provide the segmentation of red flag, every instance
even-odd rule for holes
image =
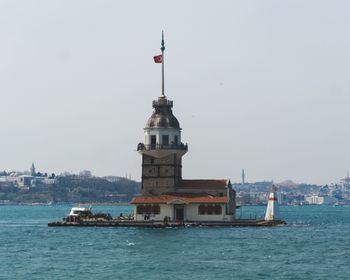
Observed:
[[[162,63],[163,57],[162,55],[158,55],[153,57],[154,58],[154,62],[157,63]]]

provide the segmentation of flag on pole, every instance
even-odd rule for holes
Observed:
[[[162,63],[163,59],[163,55],[159,55],[152,57],[154,58],[154,62],[157,63]]]

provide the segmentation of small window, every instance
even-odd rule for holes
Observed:
[[[138,205],[137,208],[137,214],[157,214],[155,215],[160,214],[160,206],[158,205]]]
[[[156,135],[151,135],[151,146],[156,146]]]
[[[143,214],[144,212],[144,206],[142,205],[138,205],[137,208],[137,214]]]
[[[213,204],[215,205],[199,205],[198,208],[198,214],[201,215],[221,215],[222,213],[222,209],[221,205],[217,205]]]
[[[221,205],[215,205],[214,208],[214,213],[215,215],[219,215],[222,214],[222,209]]]
[[[163,135],[162,138],[162,144],[166,146],[169,145],[169,135]]]
[[[210,206],[207,206],[207,213],[208,215],[212,215],[213,213],[214,208],[213,210],[214,207],[212,205],[208,205]]]
[[[175,135],[174,138],[174,144],[177,145],[178,145],[178,135]]]
[[[160,214],[160,206],[158,205],[154,205],[153,208],[153,212],[152,210],[153,214],[157,214],[155,215]]]
[[[199,214],[200,215],[205,215],[206,211],[206,206],[204,205],[199,205],[198,209],[199,211],[198,210]]]
[[[150,205],[146,205],[144,208],[144,212],[147,214],[151,214],[152,212],[152,206]]]

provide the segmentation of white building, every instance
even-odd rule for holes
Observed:
[[[166,219],[169,221],[233,221],[233,215],[227,212],[227,196],[221,197],[213,196],[177,194],[172,195],[164,195],[145,197],[135,197],[132,203],[136,205],[134,214],[135,220],[147,220],[162,221]]]
[[[16,182],[18,187],[21,188],[27,189],[34,186],[35,185],[34,180],[35,177],[27,175],[22,175],[17,177],[16,178]]]
[[[305,196],[304,200],[305,200],[306,203],[313,205],[330,204],[334,203],[333,199],[329,197],[325,196],[311,195],[309,196]]]

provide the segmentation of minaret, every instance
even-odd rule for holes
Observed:
[[[245,172],[243,167],[242,172],[242,176],[241,174],[242,178],[242,186],[246,185],[245,184]]]
[[[30,169],[31,176],[34,176],[32,177],[36,176],[35,168],[34,163],[35,162],[33,162]]]
[[[274,185],[272,185],[272,188],[270,192],[268,198],[268,202],[265,217],[265,221],[280,220],[279,210],[277,198],[277,187]]]
[[[176,185],[182,180],[182,157],[188,150],[186,145],[181,142],[181,129],[178,120],[173,114],[172,110],[173,106],[173,101],[167,99],[164,93],[164,37],[162,32],[162,39],[161,48],[162,54],[153,58],[156,63],[162,63],[162,90],[161,95],[157,100],[153,101],[152,105],[154,109],[153,113],[148,120],[144,129],[144,134],[145,138],[144,143],[139,143],[137,149],[142,156],[142,178],[141,191],[143,196],[152,195],[156,195],[175,192]]]

